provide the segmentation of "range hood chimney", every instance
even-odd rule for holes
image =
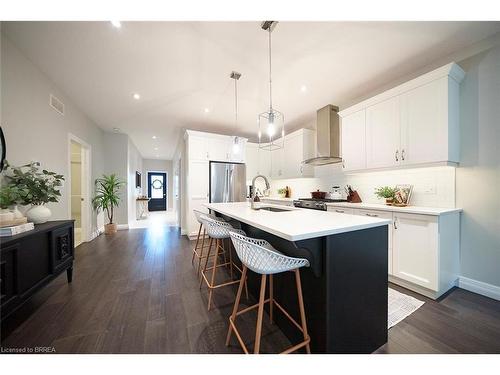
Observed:
[[[322,108],[317,111],[317,120],[316,135],[317,155],[315,158],[307,159],[302,163],[315,166],[338,163],[342,161],[340,154],[340,129],[339,116],[338,114],[339,108],[330,104]]]

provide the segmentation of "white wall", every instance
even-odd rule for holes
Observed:
[[[140,195],[142,195],[142,188],[136,188],[136,172],[142,173],[143,163],[142,155],[140,153],[137,148],[128,136],[128,161],[127,165],[128,171],[127,189],[128,195],[128,222],[136,220],[136,215],[137,211],[136,204],[136,198]]]
[[[500,46],[489,51],[482,53],[460,63],[467,73],[461,87],[461,162],[456,174],[457,206],[464,208],[461,220],[461,274],[465,277],[500,286],[500,197],[499,192],[500,180]]]
[[[87,143],[91,146],[91,175],[92,181],[102,174],[104,161],[103,152],[103,132],[99,127],[74,105],[70,99],[57,87],[2,34],[1,39],[1,82],[0,87],[1,95],[1,123],[5,134],[7,145],[7,158],[12,165],[21,165],[31,161],[39,161],[44,168],[62,174],[68,179],[69,173],[68,133],[73,134]],[[58,203],[51,203],[47,206],[52,210],[52,219],[70,219],[69,210],[70,188],[69,183],[65,183],[61,189],[62,197]],[[50,94],[54,95],[65,103],[65,112],[64,117],[53,110],[48,104]],[[95,212],[91,218],[92,231],[97,230],[97,222]]]
[[[173,171],[172,160],[148,159],[144,159],[142,169],[142,180],[143,194],[146,195],[148,194],[148,189],[147,172],[167,172],[167,209],[169,210],[173,209]]]

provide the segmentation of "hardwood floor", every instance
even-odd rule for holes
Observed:
[[[144,229],[120,231],[114,236],[101,236],[90,243],[83,244],[76,249],[73,283],[68,285],[64,274],[37,294],[21,309],[4,322],[0,333],[2,348],[54,346],[56,353],[242,353],[234,337],[230,347],[224,345],[230,311],[233,303],[236,287],[223,288],[214,292],[215,308],[207,312],[207,288],[199,290],[197,277],[191,265],[191,243],[173,227],[154,227],[148,230]],[[394,286],[399,290],[426,301],[422,308],[389,330],[389,342],[376,353],[500,353],[500,302],[459,289],[454,290],[441,300],[436,302]],[[263,353],[279,352],[290,344],[282,333],[265,319],[261,347]],[[242,334],[252,348],[256,314],[244,314],[238,322]],[[242,299],[243,304],[255,303]]]

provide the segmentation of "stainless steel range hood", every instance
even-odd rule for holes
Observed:
[[[338,163],[342,161],[340,154],[340,125],[338,112],[339,108],[332,105],[327,105],[317,111],[316,146],[317,144],[317,156],[303,161],[304,164],[313,165],[322,165]]]

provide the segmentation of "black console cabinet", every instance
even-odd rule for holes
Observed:
[[[68,282],[72,282],[72,275],[74,255],[74,223],[71,219],[63,221],[53,221],[42,224],[36,225],[34,230],[10,237],[0,237],[0,287],[1,291],[0,302],[0,320],[3,320],[18,308],[34,294],[66,270]]]

